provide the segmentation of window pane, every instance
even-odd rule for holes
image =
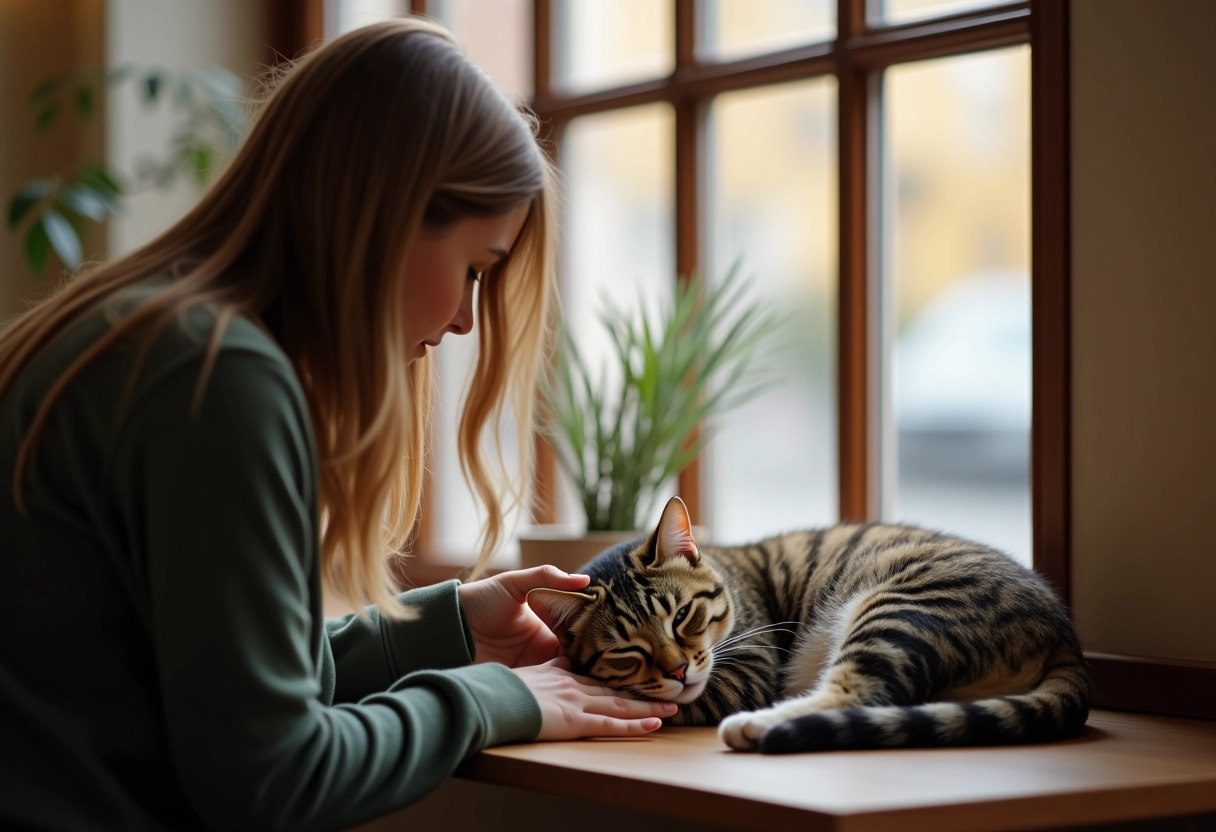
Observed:
[[[476,553],[484,520],[480,505],[467,485],[461,471],[457,449],[457,432],[467,386],[477,355],[477,336],[456,337],[449,334],[434,352],[437,378],[432,453],[432,492],[426,495],[429,507],[432,532],[429,550],[437,560],[466,565],[471,564]],[[516,509],[505,516],[503,538],[492,565],[503,569],[517,566],[518,550],[513,533],[523,514]],[[515,476],[519,459],[514,422],[508,407],[500,435],[508,475]],[[493,444],[487,437],[483,443],[483,458],[493,466]]]
[[[771,360],[777,384],[739,409],[719,419],[706,458],[712,539],[725,543],[753,540],[790,529],[835,522],[837,514],[835,332],[837,237],[835,117],[836,89],[833,79],[815,80],[719,96],[711,109],[709,276],[719,279],[736,259],[752,278],[755,291],[792,316],[786,330],[777,334],[784,347]]]
[[[533,95],[532,63],[533,34],[532,23],[532,0],[496,0],[488,3],[483,0],[430,0],[428,12],[452,31],[466,52],[512,100],[522,104]]]
[[[887,495],[894,484],[893,504],[883,506],[888,518],[923,524],[984,540],[1030,563],[1029,444],[1030,406],[1029,175],[1029,49],[1019,47],[896,67],[886,72],[884,100],[889,162],[886,192],[890,217],[888,286],[894,286],[888,328],[894,338],[891,372],[897,472],[886,471]]]
[[[705,57],[712,59],[730,59],[788,48],[833,38],[835,34],[836,5],[834,0],[768,0],[758,3],[753,0],[699,0],[697,11],[702,31],[699,46]]]
[[[668,75],[674,69],[674,0],[553,0],[554,62],[555,85],[567,91],[582,92]]]
[[[564,324],[574,335],[589,368],[605,365],[613,348],[598,319],[603,297],[623,308],[645,308],[653,312],[660,301],[671,297],[675,282],[674,225],[674,117],[669,105],[655,104],[575,119],[568,127],[561,140],[561,164],[566,183],[561,274]],[[584,517],[568,486],[561,497],[561,520],[582,527]],[[620,379],[608,364],[609,380]]]
[[[910,22],[938,16],[949,15],[1002,4],[1006,0],[870,0],[871,19],[875,22],[894,24]]]
[[[491,4],[474,0],[429,0],[428,13],[456,36],[462,48],[513,101],[523,103],[533,95],[532,62],[532,0],[495,0]],[[361,26],[410,14],[410,0],[328,0],[325,4],[325,30],[327,40]]]
[[[351,30],[387,19],[408,14],[410,6],[409,0],[326,0],[324,7],[324,30],[326,40],[330,40]]]

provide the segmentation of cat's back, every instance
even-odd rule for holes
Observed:
[[[746,545],[704,547],[703,553],[744,598],[758,599],[772,616],[804,619],[811,607],[842,603],[857,593],[885,586],[894,591],[947,598],[971,604],[1014,604],[1026,611],[1044,612],[1056,606],[1055,596],[1038,575],[994,547],[959,536],[917,526],[902,524],[843,522],[832,526],[786,532]]]
[[[1016,588],[1049,596],[1050,592],[1040,576],[993,546],[957,535],[912,525],[843,523],[828,529],[818,560],[818,585],[827,594],[845,593],[860,586],[890,584],[943,593],[980,585]]]

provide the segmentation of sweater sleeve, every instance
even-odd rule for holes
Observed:
[[[332,702],[349,702],[386,689],[402,676],[415,670],[452,668],[471,664],[475,656],[475,645],[457,597],[458,581],[453,580],[403,593],[399,600],[417,609],[418,615],[415,620],[395,621],[382,616],[377,607],[367,607],[363,616],[353,614],[325,620],[327,641],[322,662],[323,689],[332,691]]]
[[[130,410],[113,462],[114,499],[125,526],[130,550],[146,580],[147,615],[170,751],[185,793],[208,824],[223,829],[334,829],[354,825],[419,799],[451,773],[466,756],[494,743],[534,739],[540,728],[539,707],[520,679],[499,664],[410,672],[385,691],[331,707],[321,696],[322,622],[312,617],[310,580],[317,556],[314,486],[316,470],[303,400],[287,363],[259,353],[224,348],[218,356],[199,407],[191,409],[199,362],[189,363],[143,388]]]

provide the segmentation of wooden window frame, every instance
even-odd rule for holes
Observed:
[[[669,76],[578,95],[563,95],[553,85],[551,0],[534,0],[534,97],[530,105],[550,131],[547,137],[555,154],[565,126],[576,117],[655,102],[669,102],[675,114],[675,229],[677,274],[695,273],[701,260],[703,121],[708,103],[719,93],[832,74],[838,83],[839,224],[838,393],[838,486],[841,518],[877,520],[875,338],[872,174],[875,143],[872,78],[893,64],[1025,44],[1031,46],[1031,209],[1032,367],[1031,502],[1034,567],[1071,603],[1071,541],[1071,248],[1069,0],[1025,0],[914,22],[878,26],[867,23],[864,0],[838,0],[837,37],[831,41],[723,62],[701,62],[695,52],[697,0],[675,0],[675,68]],[[1097,707],[1216,719],[1216,668],[1209,664],[1087,652]],[[267,0],[267,37],[270,62],[300,53],[323,36],[323,0]],[[555,459],[550,448],[538,438],[538,498],[533,512],[536,522],[554,522]],[[696,520],[704,516],[699,466],[695,462],[679,476],[680,492]],[[431,537],[431,509],[424,509],[418,540],[424,550]],[[444,573],[421,559],[411,565],[411,575]],[[427,0],[410,0],[413,13],[427,14]]]

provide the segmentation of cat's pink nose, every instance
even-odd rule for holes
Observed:
[[[681,682],[684,682],[687,668],[688,666],[688,662],[684,662],[672,670],[664,672],[665,677],[674,679]]]

